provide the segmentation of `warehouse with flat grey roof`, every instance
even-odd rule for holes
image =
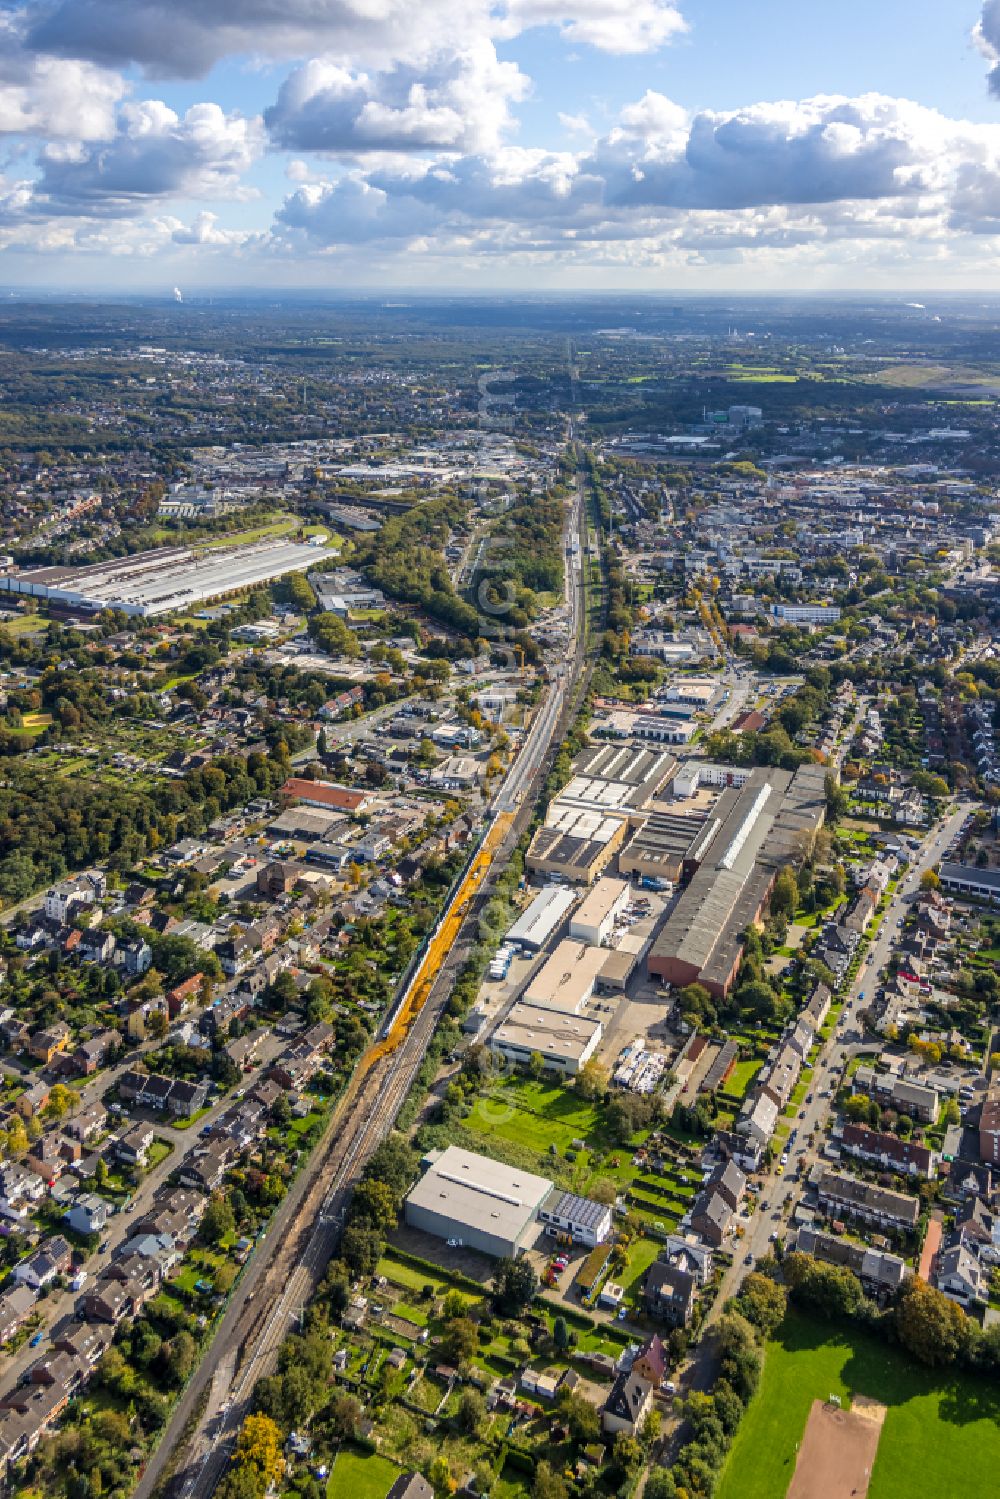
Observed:
[[[505,940],[525,950],[539,951],[558,928],[577,899],[576,892],[564,885],[550,885],[541,890],[517,919],[508,932]]]
[[[538,1237],[538,1212],[552,1190],[552,1181],[453,1145],[426,1157],[427,1169],[404,1199],[404,1220],[409,1226],[444,1240],[457,1239],[463,1246],[495,1258],[514,1257]]]
[[[167,547],[90,566],[7,570],[0,575],[0,590],[47,601],[62,608],[90,614],[113,608],[131,616],[147,618],[189,608],[209,599],[244,590],[314,565],[332,550],[321,545],[278,538],[244,545],[195,548]]]

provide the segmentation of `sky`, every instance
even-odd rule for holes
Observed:
[[[1000,291],[1000,0],[0,0],[0,288],[158,292],[266,288],[582,291]]]

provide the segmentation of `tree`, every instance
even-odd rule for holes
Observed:
[[[918,1277],[912,1275],[905,1284],[895,1311],[895,1324],[901,1344],[919,1361],[932,1366],[951,1364],[964,1355],[971,1345],[973,1334],[970,1320],[957,1304]]]
[[[233,1456],[231,1469],[222,1485],[223,1499],[242,1499],[248,1495],[263,1495],[269,1487],[277,1484],[284,1470],[284,1463],[281,1451],[281,1432],[275,1421],[264,1414],[251,1414],[244,1420]]]
[[[561,1352],[565,1352],[570,1345],[570,1333],[565,1318],[561,1315],[556,1317],[553,1327],[553,1338],[556,1349]]]
[[[432,1462],[428,1472],[428,1479],[434,1491],[435,1499],[446,1499],[456,1491],[457,1484],[451,1473],[449,1462],[444,1455],[438,1455]]]
[[[190,1333],[183,1329],[174,1336],[167,1347],[167,1368],[172,1383],[179,1386],[185,1382],[194,1367],[197,1350],[195,1342]]]
[[[498,1262],[493,1278],[493,1300],[498,1311],[505,1316],[516,1317],[522,1314],[532,1302],[538,1289],[538,1280],[526,1259],[501,1258]]]
[[[533,1499],[567,1499],[568,1489],[563,1479],[551,1466],[547,1461],[541,1460],[537,1465],[532,1490]]]
[[[342,1241],[342,1258],[354,1275],[361,1277],[374,1274],[384,1248],[384,1238],[375,1228],[363,1222],[351,1222],[345,1229]]]
[[[851,1121],[857,1123],[863,1122],[868,1117],[871,1101],[865,1094],[853,1094],[844,1102],[844,1112]]]
[[[344,1392],[335,1394],[329,1405],[327,1416],[331,1434],[339,1441],[351,1440],[355,1435],[363,1412],[359,1401],[353,1395]]]
[[[384,1235],[395,1227],[397,1218],[397,1204],[391,1187],[383,1181],[371,1179],[361,1181],[355,1189],[351,1202],[351,1212],[352,1220],[363,1219]]]
[[[478,1391],[471,1389],[466,1389],[460,1398],[456,1414],[461,1429],[469,1436],[476,1436],[481,1428],[486,1416],[486,1405],[482,1395]]]
[[[235,1216],[227,1199],[220,1193],[212,1193],[200,1226],[200,1235],[204,1242],[215,1245],[235,1231]]]
[[[644,1486],[644,1499],[677,1499],[678,1490],[671,1472],[667,1467],[655,1467],[650,1470]]]
[[[864,1303],[864,1294],[859,1279],[845,1266],[826,1264],[798,1251],[785,1256],[782,1266],[784,1278],[794,1301],[811,1309],[832,1320],[848,1320],[858,1315]]]
[[[528,1068],[530,1075],[536,1079],[541,1077],[545,1069],[545,1061],[543,1055],[537,1050],[531,1052],[529,1059]]]
[[[447,1325],[441,1337],[441,1346],[442,1354],[449,1363],[457,1367],[469,1361],[478,1350],[478,1331],[476,1323],[468,1316],[453,1318]]]
[[[739,1309],[743,1315],[765,1338],[769,1338],[777,1329],[786,1314],[787,1291],[769,1276],[753,1271],[744,1279],[737,1302]]]
[[[798,900],[798,883],[794,871],[786,866],[780,871],[775,880],[770,899],[770,911],[773,916],[784,916],[790,919],[794,916]]]
[[[922,873],[920,880],[920,888],[925,891],[938,891],[941,887],[941,882],[938,873],[933,869],[928,869]]]
[[[607,1091],[609,1079],[609,1073],[597,1062],[596,1058],[591,1058],[579,1071],[576,1078],[576,1090],[581,1097],[587,1101],[592,1102],[601,1099]]]
[[[47,1120],[55,1122],[61,1121],[78,1101],[77,1095],[65,1085],[56,1083],[52,1088],[47,1101],[42,1111],[43,1115]]]
[[[600,1420],[597,1410],[585,1397],[569,1390],[560,1391],[558,1399],[558,1409],[560,1417],[566,1424],[572,1440],[580,1447],[598,1441],[600,1433]]]

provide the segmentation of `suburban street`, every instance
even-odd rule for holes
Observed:
[[[815,1130],[821,1139],[826,1137],[819,1127],[829,1111],[828,1091],[836,1092],[847,1057],[863,1047],[851,1046],[845,1050],[845,1037],[858,1030],[857,1016],[889,958],[898,921],[917,892],[922,874],[939,862],[975,803],[964,802],[950,815],[929,830],[919,850],[887,906],[877,934],[869,947],[870,961],[864,961],[846,993],[837,1027],[819,1050],[806,1097],[785,1147],[788,1158],[780,1176],[775,1165],[763,1180],[755,1211],[748,1219],[744,1238],[736,1242],[733,1262],[725,1274],[704,1329],[711,1328],[751,1267],[770,1250],[772,1235],[786,1236],[787,1228],[784,1211],[786,1199],[796,1195],[795,1178],[808,1170],[818,1156],[808,1140]],[[682,1391],[707,1388],[711,1380],[713,1360],[711,1341],[703,1336],[690,1363],[680,1371],[678,1382]]]

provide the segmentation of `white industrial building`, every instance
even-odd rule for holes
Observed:
[[[607,944],[614,930],[616,921],[628,908],[630,887],[627,881],[610,877],[602,877],[593,886],[571,919],[569,928],[570,936],[592,946],[599,947]]]
[[[536,1239],[539,1211],[553,1189],[552,1181],[452,1145],[425,1158],[428,1168],[406,1196],[404,1204],[404,1221],[411,1227],[445,1240],[456,1240],[463,1246],[495,1258],[514,1257]]]
[[[0,574],[0,590],[44,600],[65,608],[92,613],[112,608],[134,617],[154,617],[235,592],[242,591],[317,564],[317,545],[280,539],[240,546],[203,548],[169,547],[83,567],[51,567],[6,571]]]
[[[577,900],[577,893],[564,885],[550,885],[541,890],[517,919],[507,934],[506,941],[525,950],[538,951],[543,948]]]
[[[515,1003],[506,1019],[497,1026],[489,1042],[493,1055],[516,1065],[526,1065],[534,1054],[538,1054],[547,1069],[574,1077],[598,1049],[604,1029],[598,1020],[535,1006],[521,1000]]]
[[[607,957],[602,949],[567,938],[560,942],[537,973],[532,977],[524,992],[523,999],[526,1004],[557,1011],[567,1015],[576,1015],[592,997],[594,988]]]

